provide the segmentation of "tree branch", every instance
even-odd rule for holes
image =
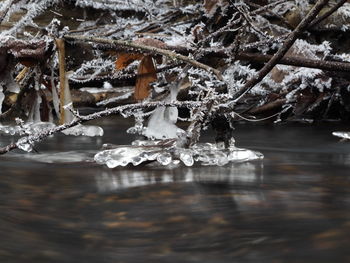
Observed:
[[[320,60],[316,60],[305,58],[299,57],[285,56],[279,60],[277,64],[290,65],[290,66],[303,67],[313,68],[330,71],[335,71],[350,72],[350,63],[345,62],[329,61]],[[261,54],[244,52],[241,52],[236,55],[236,59],[258,62],[267,62],[272,59],[272,55],[265,55]]]

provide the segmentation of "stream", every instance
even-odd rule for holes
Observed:
[[[24,153],[18,150],[0,157],[0,262],[61,262],[219,262],[350,262],[349,246],[350,242],[350,142],[341,142],[330,134],[334,130],[350,130],[350,124],[327,123],[309,125],[303,124],[238,124],[234,133],[237,146],[259,151],[266,157],[262,160],[216,167],[184,166],[173,168],[159,166],[149,166],[109,169],[93,162],[93,156],[101,147],[103,143],[128,144],[134,139],[125,132],[132,122],[116,117],[110,117],[91,124],[103,127],[106,135],[98,138],[76,137],[58,134],[35,146],[37,153]],[[0,140],[2,146],[12,141],[11,137],[1,135]],[[212,135],[208,132],[202,138],[209,141]]]

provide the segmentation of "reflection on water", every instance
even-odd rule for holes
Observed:
[[[26,159],[32,161],[46,163],[69,163],[90,162],[94,162],[94,161],[93,157],[96,152],[97,151],[65,151],[63,152],[53,152],[33,153],[27,154],[19,153],[15,153],[9,154],[9,158],[13,160]]]
[[[239,183],[246,184],[258,184],[262,183],[263,175],[263,166],[262,162],[251,162],[249,163],[245,163],[230,165],[223,167],[211,166],[204,169],[199,167],[193,169],[187,168],[181,168],[181,172],[177,171],[174,171],[170,168],[144,170],[136,169],[120,169],[117,174],[113,171],[103,171],[102,173],[95,176],[97,188],[98,188],[99,192],[104,193],[127,188],[151,185],[173,183],[208,182],[214,183],[231,184]],[[180,168],[178,167],[174,169],[180,170]]]
[[[302,126],[298,125],[281,126],[245,125],[236,127],[235,136],[238,147],[253,149],[262,152],[266,158],[262,160],[220,167],[180,166],[169,168],[152,164],[134,168],[110,169],[90,162],[103,143],[126,144],[134,140],[124,133],[130,124],[116,118],[110,118],[94,124],[104,126],[105,136],[98,139],[55,136],[36,146],[37,154],[29,155],[18,151],[0,157],[0,262],[12,263],[27,262],[33,263],[44,262],[103,262],[265,262],[350,262],[348,250],[350,242],[350,144],[338,142],[337,138],[331,136],[331,131],[347,129],[339,125]],[[11,140],[7,137],[0,137],[1,145]]]

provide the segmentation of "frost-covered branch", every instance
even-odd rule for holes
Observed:
[[[53,128],[44,130],[38,134],[34,134],[24,137],[20,138],[16,143],[12,143],[4,147],[0,147],[0,154],[4,154],[8,152],[18,148],[22,149],[26,149],[31,148],[34,144],[43,140],[49,136],[75,126],[78,124],[108,116],[117,114],[121,114],[125,111],[157,107],[182,107],[191,108],[191,109],[200,107],[202,104],[202,102],[190,101],[184,101],[180,102],[176,101],[177,102],[144,102],[119,106],[90,114],[84,116],[80,115],[69,123],[60,125]]]
[[[214,74],[218,79],[222,80],[222,76],[220,71],[209,66],[205,64],[199,62],[187,56],[182,55],[168,50],[157,47],[137,43],[129,41],[119,40],[114,40],[103,38],[83,36],[70,35],[66,35],[64,38],[68,40],[73,40],[91,42],[106,44],[110,45],[119,46],[129,49],[134,49],[139,51],[150,52],[150,53],[163,55],[175,61],[179,60],[187,63],[195,67],[203,69]]]

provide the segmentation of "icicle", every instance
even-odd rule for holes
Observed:
[[[0,86],[0,115],[2,112],[2,107],[3,101],[5,97],[3,92],[3,88],[4,87]]]
[[[40,95],[37,92],[37,96],[35,104],[33,120],[36,124],[37,123],[41,122],[40,105],[42,103],[42,99]]]
[[[40,109],[40,105],[42,101],[42,100],[37,91],[36,92],[36,97],[34,103],[30,109],[27,122],[30,123],[37,123],[41,122]]]

